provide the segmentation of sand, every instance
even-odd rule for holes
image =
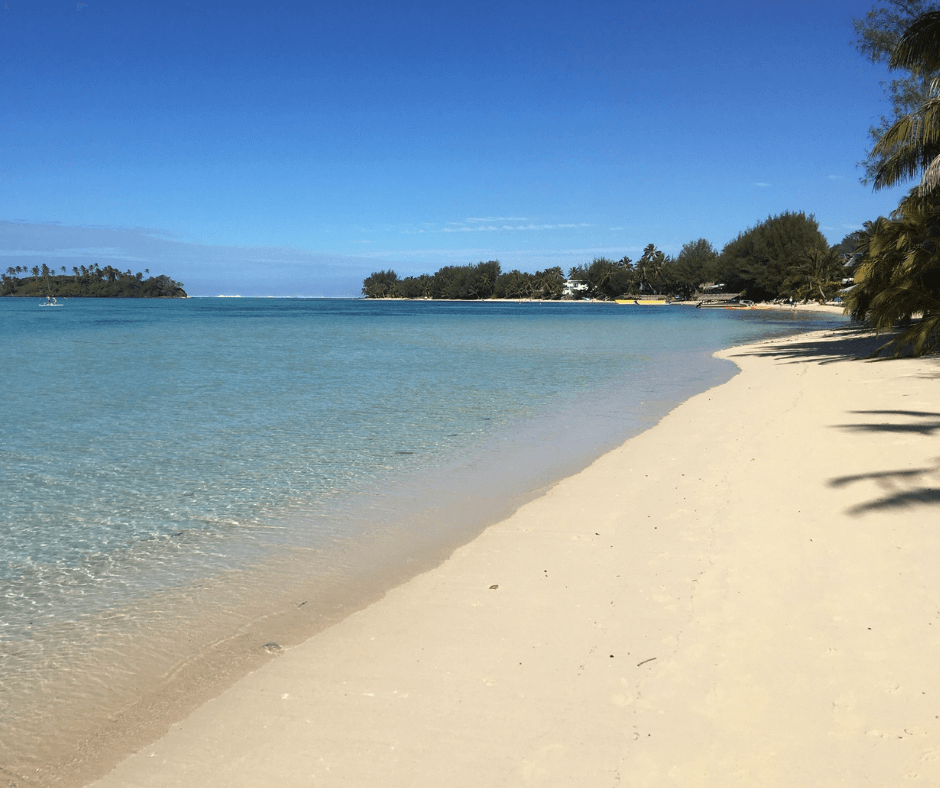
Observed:
[[[854,336],[813,334],[724,352],[744,373],[678,407],[657,425],[551,489],[456,552],[442,565],[390,591],[381,600],[279,656],[211,701],[93,784],[98,788],[138,786],[722,786],[895,786],[940,784],[940,430],[940,360],[848,361],[865,343]]]

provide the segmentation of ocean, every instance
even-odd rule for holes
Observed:
[[[845,323],[826,314],[624,306],[596,303],[481,303],[266,299],[110,300],[72,299],[55,308],[39,308],[36,299],[0,299],[0,637],[0,774],[22,776],[71,756],[109,726],[149,714],[173,688],[198,686],[195,699],[381,594],[384,589],[435,563],[515,507],[655,422],[682,400],[728,379],[736,368],[710,354],[731,345]]]

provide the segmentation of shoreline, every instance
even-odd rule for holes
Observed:
[[[937,428],[940,375],[938,358],[846,363],[840,354],[862,355],[874,344],[857,333],[824,331],[733,348],[717,354],[742,366],[742,374],[681,404],[657,424],[558,484],[452,554],[443,564],[396,587],[374,603],[269,662],[171,728],[168,734],[124,761],[94,786],[277,784],[366,784],[382,774],[387,785],[452,783],[576,785],[618,778],[633,785],[689,784],[754,785],[928,783],[939,778],[940,686],[931,669],[940,639],[935,566],[940,547],[929,513],[940,497],[930,437]]]
[[[30,777],[33,784],[81,784],[68,773],[130,753],[279,653],[264,647],[274,641],[286,650],[376,599],[388,589],[441,563],[454,550],[556,482],[582,469],[634,433],[650,427],[679,402],[735,374],[735,364],[710,358],[718,349],[766,333],[842,322],[787,314],[619,313],[621,319],[606,322],[620,327],[627,343],[637,336],[629,327],[640,316],[681,326],[690,320],[720,327],[715,342],[681,330],[667,332],[657,349],[672,348],[672,353],[628,354],[622,371],[616,371],[625,346],[619,342],[610,346],[610,367],[590,375],[590,388],[581,397],[562,397],[530,416],[480,434],[491,435],[454,461],[419,473],[405,469],[369,486],[366,494],[333,500],[327,508],[288,507],[265,520],[271,526],[286,526],[281,549],[242,551],[238,542],[210,545],[219,554],[258,560],[227,565],[225,571],[196,573],[204,541],[144,541],[136,558],[170,559],[165,566],[185,582],[159,585],[151,593],[110,601],[106,593],[76,598],[74,625],[63,607],[44,626],[23,619],[24,640],[9,639],[3,644],[8,677],[2,705],[7,714],[0,725],[0,771],[9,783]],[[576,373],[584,366],[580,352],[558,371]],[[338,538],[325,542],[317,535],[331,527]],[[427,305],[436,315],[446,305]],[[530,383],[516,376],[524,392]]]
[[[480,304],[492,303],[499,304],[599,304],[614,306],[621,306],[630,304],[621,304],[614,300],[588,299],[546,299],[524,298],[501,299],[497,298],[473,299],[399,298],[395,297],[382,297],[378,298],[364,298],[360,300],[380,302],[430,302]],[[833,304],[822,304],[813,302],[788,304],[780,304],[769,302],[761,302],[747,309],[794,312],[798,311],[845,315],[844,307]],[[696,300],[672,301],[668,306],[695,308],[700,303]],[[742,307],[726,307],[739,309]]]

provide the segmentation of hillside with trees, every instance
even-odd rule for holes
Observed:
[[[183,285],[164,275],[149,276],[149,271],[133,273],[129,270],[123,272],[110,266],[102,268],[97,265],[73,267],[71,276],[66,273],[66,268],[62,266],[59,274],[45,264],[28,269],[24,266],[12,266],[0,275],[0,296],[40,297],[167,298],[187,298]]]

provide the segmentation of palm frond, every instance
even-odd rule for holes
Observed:
[[[940,96],[932,96],[917,111],[901,117],[886,130],[873,149],[873,154],[881,159],[880,164],[876,167],[873,182],[875,190],[895,185],[900,182],[913,179],[929,170],[940,155]],[[921,179],[921,193],[929,192],[928,181]]]
[[[914,71],[934,71],[940,68],[940,11],[932,10],[920,15],[907,29],[896,46],[890,61],[891,68],[902,68]]]
[[[940,184],[940,156],[933,159],[927,166],[924,171],[919,188],[920,193],[925,195],[937,189]]]
[[[940,314],[935,314],[924,317],[878,348],[872,355],[873,358],[884,350],[892,350],[892,358],[898,358],[909,346],[911,355],[918,357],[936,350],[940,345]]]
[[[872,151],[878,154],[887,154],[897,147],[915,144],[932,144],[940,141],[940,130],[937,125],[940,120],[940,93],[935,92],[921,103],[915,111],[901,116],[883,133]]]

